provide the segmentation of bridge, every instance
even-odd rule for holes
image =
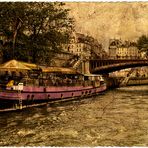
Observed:
[[[90,73],[97,74],[105,74],[110,73],[116,71],[122,70],[123,69],[137,67],[148,66],[148,60],[144,60],[138,59],[132,60],[124,59],[125,60],[114,59],[116,60],[112,59],[101,60],[99,59],[100,60],[94,59],[96,60],[90,60],[89,63],[89,69]]]

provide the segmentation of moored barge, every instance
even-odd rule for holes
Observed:
[[[20,110],[21,109],[29,107],[42,105],[58,101],[64,101],[81,98],[89,97],[100,94],[102,92],[106,90],[106,85],[101,75],[83,75],[79,73],[73,69],[68,68],[48,67],[39,67],[41,68],[36,68],[28,69],[27,68],[25,72],[15,71],[14,70],[10,72],[10,67],[9,70],[9,76],[8,74],[8,70],[6,75],[1,76],[1,80],[3,80],[3,84],[1,81],[0,100],[0,111]]]

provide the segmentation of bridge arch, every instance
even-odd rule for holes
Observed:
[[[96,74],[105,74],[117,71],[124,69],[136,67],[148,66],[148,60],[144,61],[138,61],[134,62],[122,63],[116,63],[109,65],[107,65],[99,67],[94,67],[91,69],[90,70],[91,73]]]

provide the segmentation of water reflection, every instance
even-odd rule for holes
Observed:
[[[104,94],[96,97],[83,100],[76,101],[64,103],[59,105],[58,104],[47,107],[35,108],[31,108],[27,110],[20,112],[5,113],[0,115],[0,146],[147,146],[148,144],[148,102],[148,86],[136,86],[130,87],[121,88],[114,90],[108,91]]]

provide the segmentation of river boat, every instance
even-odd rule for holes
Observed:
[[[15,71],[14,70],[10,72],[6,71],[5,74],[1,75],[1,80],[0,85],[1,83],[0,96],[0,111],[18,110],[23,109],[28,107],[37,106],[43,105],[51,103],[71,100],[76,99],[91,97],[95,95],[97,95],[105,91],[106,89],[106,85],[102,76],[100,75],[83,75],[75,70],[71,68],[51,67],[42,67],[27,69],[31,67],[25,65],[23,65],[27,67],[25,72]]]

